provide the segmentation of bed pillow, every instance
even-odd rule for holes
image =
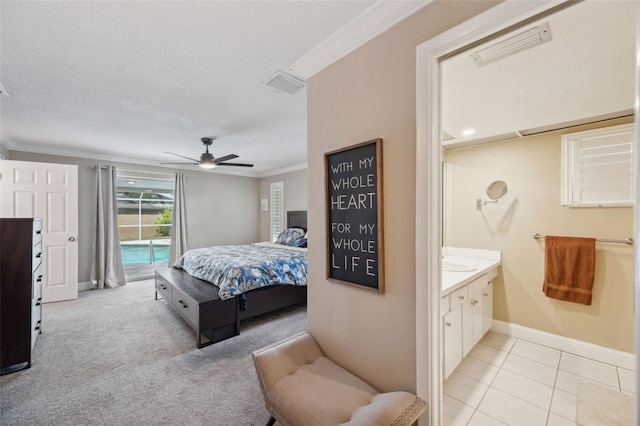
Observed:
[[[276,241],[274,241],[278,244],[289,245],[295,241],[303,237],[306,232],[301,228],[288,228],[281,232]]]
[[[288,245],[292,247],[308,248],[307,247],[307,238],[306,238],[303,237],[296,240],[289,244]]]

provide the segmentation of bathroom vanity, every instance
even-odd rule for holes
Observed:
[[[448,377],[473,347],[492,326],[493,310],[493,291],[491,280],[497,276],[498,268],[501,263],[501,252],[497,250],[489,250],[447,247],[443,247],[442,252],[442,279],[440,313],[441,313],[444,339],[444,357],[443,368],[444,380]]]

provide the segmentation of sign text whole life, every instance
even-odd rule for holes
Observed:
[[[371,144],[330,155],[329,160],[329,193],[330,277],[374,288],[378,288],[377,169],[375,144]]]

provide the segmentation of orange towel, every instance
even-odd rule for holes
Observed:
[[[591,306],[595,267],[595,238],[564,237],[558,236],[545,236],[545,273],[543,291],[547,297]]]

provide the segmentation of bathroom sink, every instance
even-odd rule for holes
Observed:
[[[477,268],[472,266],[461,264],[454,263],[443,261],[442,264],[442,270],[444,271],[461,272],[467,272],[476,270]]]

